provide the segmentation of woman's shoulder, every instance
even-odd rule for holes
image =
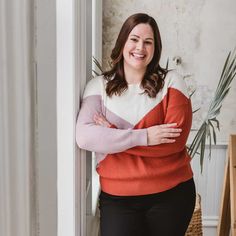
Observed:
[[[104,81],[105,83],[104,76],[102,75],[98,76],[97,76],[93,78],[88,81],[85,88],[83,97],[86,97],[92,95],[100,95],[102,94],[102,90],[104,87]]]
[[[174,69],[169,71],[168,71],[165,78],[165,86],[167,86],[169,88],[173,88],[178,90],[183,93],[186,97],[190,97],[189,96],[186,83],[184,80],[184,79],[183,75],[182,75]]]

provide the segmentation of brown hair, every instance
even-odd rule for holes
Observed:
[[[106,92],[110,98],[113,94],[117,95],[121,95],[128,87],[127,81],[125,80],[125,76],[123,62],[123,49],[126,42],[129,34],[135,26],[142,23],[149,24],[153,30],[154,40],[154,53],[153,57],[151,61],[148,65],[143,79],[141,83],[142,88],[144,89],[144,93],[147,93],[149,97],[156,97],[157,94],[163,86],[165,76],[168,70],[161,67],[159,64],[162,48],[160,33],[156,22],[153,17],[143,13],[136,13],[138,14],[131,15],[124,23],[119,33],[115,46],[112,51],[111,55],[112,63],[112,67],[110,70],[103,73],[104,77],[107,81]]]

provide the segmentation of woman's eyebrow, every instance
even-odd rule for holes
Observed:
[[[133,34],[129,36],[134,36],[138,38],[140,38],[140,36]],[[146,40],[153,40],[153,38],[146,38]]]

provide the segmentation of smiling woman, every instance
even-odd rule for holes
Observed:
[[[112,51],[111,57],[113,66],[112,69],[104,73],[104,77],[108,82],[106,88],[106,93],[110,96],[114,93],[121,94],[126,89],[128,84],[132,84],[141,83],[146,93],[151,97],[155,97],[156,95],[163,85],[163,80],[167,71],[160,66],[159,64],[162,48],[161,38],[158,26],[155,20],[151,17],[147,18],[145,14],[135,14],[127,19],[123,25],[117,38],[115,46]]]
[[[141,82],[146,70],[146,68],[151,61],[153,57],[154,51],[153,32],[151,26],[148,24],[138,24],[138,25],[134,27],[129,36],[126,42],[123,50],[124,66],[126,80],[128,84],[139,83]],[[134,77],[134,73],[138,75]]]
[[[140,13],[131,16],[124,22],[111,55],[112,63],[112,69],[89,81],[85,89],[76,127],[76,138],[78,146],[83,149],[96,152],[97,162],[97,171],[100,177],[101,190],[99,205],[101,215],[100,222],[102,236],[136,236],[173,235],[184,236],[191,218],[195,204],[195,186],[189,156],[186,149],[186,142],[191,128],[192,116],[191,102],[183,79],[177,72],[164,70],[159,64],[162,46],[160,34],[155,19],[146,14]]]

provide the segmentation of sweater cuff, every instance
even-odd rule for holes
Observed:
[[[147,146],[147,129],[139,129],[135,130],[132,130],[131,143],[131,144],[133,147],[136,146]]]

